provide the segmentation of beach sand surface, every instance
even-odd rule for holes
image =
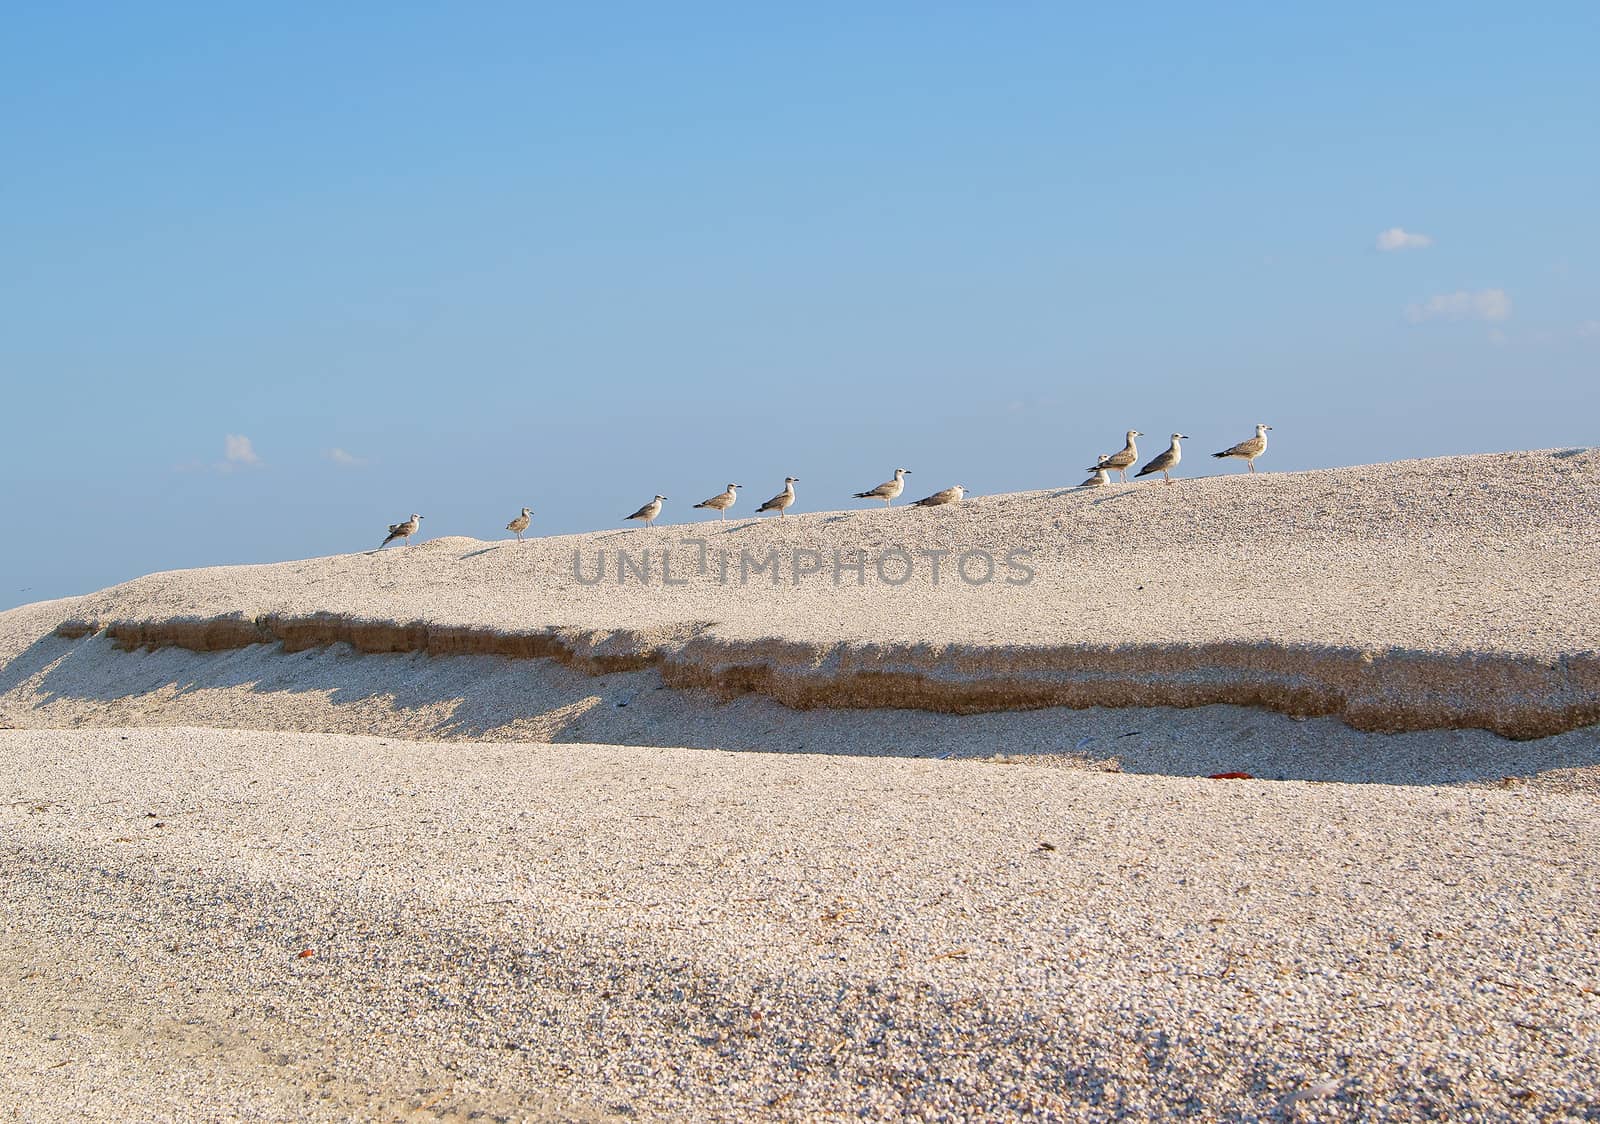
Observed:
[[[486,1120],[703,1119],[1592,1119],[1600,1098],[1598,827],[1600,815],[1600,452],[1544,451],[989,497],[927,511],[873,509],[496,543],[446,537],[380,553],[154,574],[99,593],[0,612],[0,1101],[17,1119]],[[907,584],[831,579],[832,554],[901,548],[921,567]],[[1032,582],[970,585],[948,570],[960,553],[1029,551]],[[650,550],[653,581],[614,580],[617,553]],[[772,552],[778,580],[737,581],[738,557]],[[603,554],[614,578],[585,585],[584,575]]]
[[[274,1119],[822,1118],[1191,1116],[1278,1119],[1288,1106],[1313,1118],[1580,1119],[1593,1109],[1600,1040],[1598,809],[1592,796],[1474,788],[1189,779],[937,761],[584,745],[422,743],[346,736],[168,728],[0,733],[6,1052],[0,1095],[25,1120],[202,1114]]]

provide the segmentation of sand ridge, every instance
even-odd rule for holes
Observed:
[[[153,575],[98,594],[0,615],[0,648],[19,654],[51,630],[69,638],[103,632],[126,647],[175,645],[198,651],[280,642],[285,652],[344,643],[358,651],[550,657],[602,672],[657,666],[668,686],[704,688],[728,696],[752,690],[794,707],[905,707],[961,713],[1041,707],[1253,705],[1299,716],[1332,715],[1367,731],[1478,727],[1520,738],[1542,737],[1600,722],[1600,611],[1589,591],[1600,583],[1600,452],[1573,450],[1447,458],[1345,469],[997,496],[933,510],[866,510],[493,543],[447,538],[391,552]],[[962,578],[960,559],[981,556],[992,562],[990,581]],[[836,560],[861,555],[892,561],[839,574]]]

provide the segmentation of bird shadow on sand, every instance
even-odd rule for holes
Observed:
[[[731,534],[744,529],[755,520],[735,519],[733,520],[705,520],[701,522],[675,525],[683,534],[683,538],[690,539],[703,535],[716,533]]]
[[[459,560],[466,560],[495,552],[504,548],[510,545],[509,543],[498,543],[461,555]]]
[[[1124,501],[1136,494],[1136,489],[1130,485],[1125,489],[1098,496],[1089,501],[1093,506],[1097,506]]]
[[[0,669],[0,714],[27,725],[187,725],[363,734],[424,739],[667,746],[712,750],[1051,764],[1114,772],[1196,777],[1239,771],[1261,779],[1433,785],[1529,776],[1551,770],[1600,765],[1599,727],[1518,743],[1478,729],[1391,734],[1358,731],[1331,717],[1300,721],[1268,710],[1232,706],[1050,709],[956,715],[912,709],[790,708],[756,693],[725,698],[704,690],[668,688],[655,669],[592,675],[552,660],[473,655],[359,654],[344,644],[286,654],[278,643],[202,654],[181,649],[122,651],[103,635],[76,639],[45,636]]]

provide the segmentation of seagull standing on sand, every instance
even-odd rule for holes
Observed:
[[[652,500],[630,515],[625,518],[629,520],[642,520],[646,527],[650,526],[652,522],[660,513],[663,501],[668,497],[657,494]]]
[[[1139,477],[1157,472],[1162,473],[1168,485],[1171,484],[1170,471],[1179,465],[1181,458],[1180,441],[1188,437],[1180,433],[1174,433],[1171,437],[1171,444],[1169,449],[1152,460],[1140,469],[1135,477]]]
[[[795,491],[793,485],[798,482],[798,478],[786,477],[784,490],[780,493],[767,501],[759,508],[757,514],[776,509],[781,519],[786,511],[795,501]]]
[[[726,486],[726,491],[695,505],[695,509],[711,509],[719,511],[719,519],[725,520],[725,512],[736,502],[736,492],[742,485],[730,483]]]
[[[1103,454],[1098,456],[1096,467],[1085,470],[1092,473],[1091,477],[1083,482],[1079,487],[1107,486],[1110,481],[1108,469],[1109,458]]]
[[[523,533],[529,525],[532,512],[529,508],[523,507],[520,514],[506,525],[506,529],[514,532],[519,542],[522,541]]]
[[[966,489],[959,484],[914,502],[913,506],[929,507],[961,502],[964,498]]]
[[[1272,427],[1264,424],[1256,424],[1255,436],[1220,452],[1214,453],[1213,457],[1218,459],[1231,458],[1241,458],[1247,461],[1249,472],[1254,473],[1254,460],[1265,452],[1268,444],[1266,434]]]
[[[1127,481],[1127,469],[1133,466],[1139,458],[1135,441],[1136,437],[1145,436],[1141,431],[1129,430],[1126,434],[1126,444],[1122,450],[1106,459],[1105,467],[1110,470],[1115,470],[1119,472],[1123,483]]]
[[[403,537],[410,546],[410,539],[418,530],[423,516],[413,513],[408,520],[388,526],[388,536],[380,546],[380,550],[390,542]]]
[[[884,499],[887,506],[892,506],[893,500],[901,495],[905,486],[904,477],[910,474],[910,470],[902,468],[895,468],[893,475],[893,479],[881,484],[870,490],[854,494],[854,498]]]

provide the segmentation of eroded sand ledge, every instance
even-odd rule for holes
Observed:
[[[1600,657],[1584,654],[1544,660],[1493,653],[1380,652],[1269,643],[1237,644],[977,648],[957,645],[835,645],[775,640],[739,641],[692,634],[666,640],[633,632],[560,629],[514,632],[412,621],[401,623],[318,612],[304,616],[178,618],[132,621],[66,621],[55,634],[71,640],[102,632],[122,649],[175,647],[198,652],[226,651],[257,644],[280,644],[286,654],[345,643],[358,652],[548,658],[595,675],[654,667],[668,686],[708,689],[724,697],[753,692],[794,708],[910,708],[960,714],[1055,707],[1256,706],[1299,717],[1336,716],[1358,730],[1385,732],[1481,727],[1517,740],[1551,736],[1600,721]]]

